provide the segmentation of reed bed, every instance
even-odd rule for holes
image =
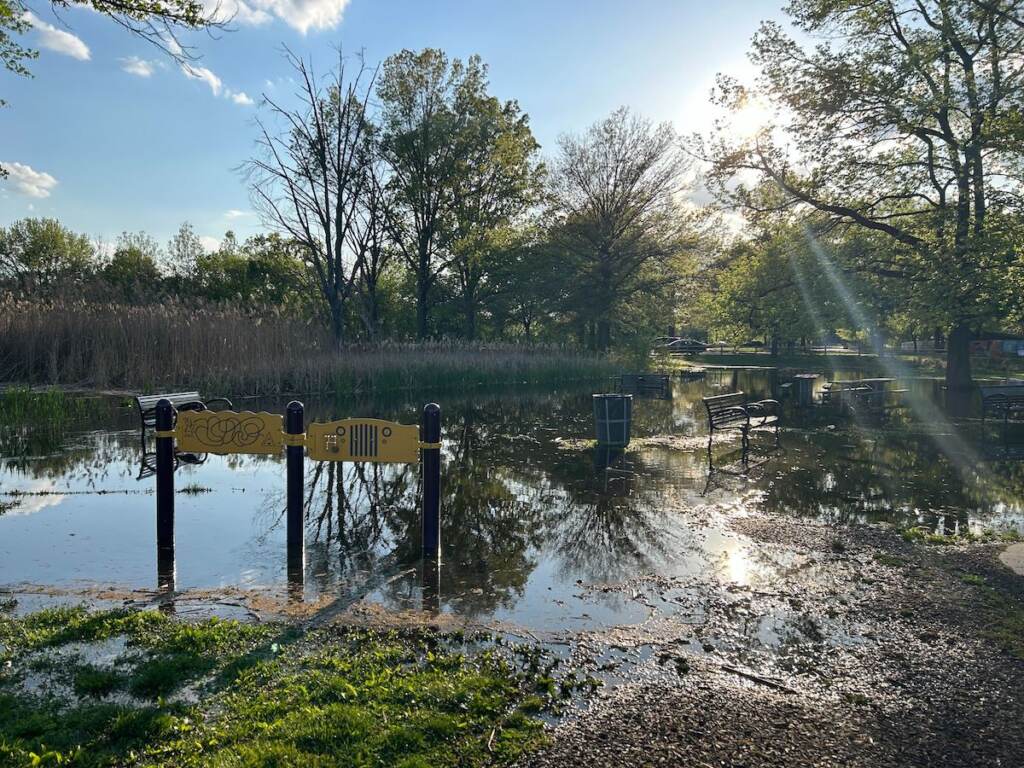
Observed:
[[[150,391],[184,389],[240,395],[311,393],[349,394],[372,391],[465,390],[478,387],[554,383],[602,378],[613,374],[614,364],[607,359],[556,346],[450,342],[390,343],[336,348],[328,333],[318,325],[272,312],[258,317],[229,309],[197,308],[174,304],[147,307],[65,302],[46,303],[9,300],[0,306],[0,380],[22,384]]]

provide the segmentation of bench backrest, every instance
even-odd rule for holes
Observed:
[[[708,413],[709,421],[714,425],[725,422],[745,419],[747,415],[738,413],[735,409],[745,407],[747,400],[745,393],[741,392],[703,398],[702,399]]]
[[[168,399],[172,405],[177,406],[184,403],[190,403],[199,401],[200,397],[198,392],[181,392],[177,393],[150,395],[140,395],[135,398],[137,404],[141,411],[147,411],[153,409],[161,399]]]
[[[1018,385],[986,386],[979,387],[983,401],[995,399],[1013,402],[1024,401],[1024,384]]]

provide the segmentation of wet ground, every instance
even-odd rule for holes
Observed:
[[[529,764],[839,765],[1024,765],[1024,656],[1021,582],[998,558],[1007,539],[1024,531],[1024,461],[1014,439],[971,418],[951,421],[936,416],[934,381],[905,382],[904,408],[848,416],[818,408],[788,410],[778,446],[769,432],[756,434],[745,464],[736,439],[715,440],[709,462],[702,396],[741,389],[757,397],[779,394],[779,380],[764,371],[716,371],[697,381],[674,380],[666,398],[635,401],[633,443],[619,456],[602,456],[591,447],[590,389],[444,401],[443,567],[435,574],[418,563],[417,475],[414,466],[307,464],[306,564],[303,578],[289,583],[285,569],[282,461],[253,456],[217,457],[178,472],[175,590],[158,591],[152,477],[138,479],[140,451],[132,413],[112,409],[104,424],[76,425],[46,442],[24,436],[6,442],[0,491],[0,589],[17,597],[19,611],[65,599],[171,607],[182,615],[287,616],[302,622],[415,623],[480,627],[542,644],[572,666],[609,684],[555,731],[553,746]],[[306,403],[314,419],[365,414],[414,423],[421,403]],[[280,413],[284,403],[245,404]]]

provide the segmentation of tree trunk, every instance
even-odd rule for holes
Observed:
[[[471,341],[475,341],[477,332],[477,322],[476,300],[473,292],[467,290],[464,296],[463,308],[464,316],[464,335],[466,340]]]
[[[429,309],[428,305],[430,282],[430,237],[426,232],[420,236],[418,245],[417,294],[417,339],[426,340],[429,336]]]
[[[429,284],[425,275],[421,274],[417,276],[417,338],[420,340],[426,340],[429,336],[429,321],[428,310]]]
[[[958,323],[952,327],[948,336],[947,343],[946,387],[948,394],[959,397],[970,394],[973,386],[970,358],[970,343],[972,334],[969,327],[964,323]]]
[[[336,347],[341,347],[344,340],[344,325],[345,321],[344,308],[344,304],[337,296],[333,296],[329,301],[331,329]]]
[[[610,348],[610,320],[602,318],[597,322],[597,333],[596,346],[598,351],[605,352]]]
[[[773,334],[770,340],[770,355],[773,357],[777,357],[779,353],[779,340],[778,336]]]

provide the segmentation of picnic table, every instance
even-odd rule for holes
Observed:
[[[824,385],[822,396],[822,402],[826,404],[853,407],[860,405],[872,408],[881,408],[885,406],[887,401],[891,395],[903,395],[909,390],[896,388],[897,379],[878,377],[844,381],[837,381],[829,382]]]

